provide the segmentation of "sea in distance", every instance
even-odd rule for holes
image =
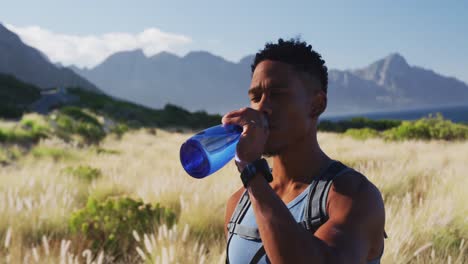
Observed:
[[[434,116],[438,113],[442,114],[443,118],[459,123],[468,123],[468,105],[459,106],[449,106],[441,107],[425,108],[406,110],[395,111],[381,112],[372,112],[352,114],[334,115],[328,115],[324,114],[319,120],[327,120],[334,121],[347,120],[356,117],[364,117],[375,120],[389,119],[394,120],[414,120],[429,116],[430,115]]]

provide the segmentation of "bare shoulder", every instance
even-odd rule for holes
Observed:
[[[343,229],[356,234],[369,242],[370,255],[375,256],[379,254],[383,244],[383,239],[385,220],[385,215],[384,204],[380,190],[362,174],[354,170],[350,171],[336,177],[333,181],[332,187],[329,194],[327,202],[327,209],[331,220],[336,224],[343,227]]]
[[[232,194],[228,200],[226,205],[225,222],[225,234],[227,238],[227,225],[236,207],[236,206],[240,199],[242,194],[244,193],[245,189],[246,188],[242,187]]]
[[[341,175],[340,175],[333,180],[332,187],[328,196],[327,207],[329,213],[333,214],[338,208],[342,213],[343,207],[358,206],[361,214],[369,215],[373,218],[379,218],[384,219],[384,203],[380,192],[377,187],[362,174],[359,171],[351,170]]]
[[[357,198],[364,196],[368,198],[377,198],[381,199],[381,194],[377,187],[371,182],[361,173],[357,171],[352,169],[340,175],[333,180],[332,186],[331,193],[336,193],[347,196]]]

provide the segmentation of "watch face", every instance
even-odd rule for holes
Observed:
[[[265,171],[265,172],[270,170],[270,169],[267,162],[265,161],[267,160],[262,159],[257,161],[254,163],[257,169],[261,171]]]
[[[249,175],[250,173],[252,177],[253,176],[256,174],[256,168],[253,164],[249,164],[248,167],[249,171]]]
[[[247,183],[254,177],[256,173],[256,169],[254,165],[253,167],[253,164],[248,164],[245,168],[243,172],[241,174],[241,178],[243,182],[245,188],[246,186],[247,188]]]
[[[246,188],[248,183],[257,173],[259,171],[263,174],[267,182],[271,182],[273,179],[271,172],[271,170],[266,160],[264,159],[259,159],[261,160],[257,160],[252,163],[246,165],[246,166],[241,174],[241,178]]]

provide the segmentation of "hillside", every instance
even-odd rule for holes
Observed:
[[[97,92],[101,92],[94,84],[67,68],[57,66],[49,61],[49,59],[41,52],[33,47],[27,45],[14,33],[9,30],[0,23],[0,73],[12,75],[20,80],[34,85],[42,89],[61,87],[78,86],[91,91]]]
[[[46,114],[51,111],[58,109],[69,107],[76,107],[90,111],[94,114],[125,125],[131,128],[148,127],[158,127],[162,128],[173,127],[196,129],[203,128],[219,124],[221,121],[221,116],[217,115],[210,115],[202,111],[194,112],[190,112],[178,106],[170,104],[166,104],[163,109],[153,109],[103,94],[79,88],[78,87],[58,90],[51,90],[46,93],[40,89],[36,86],[22,82],[14,77],[9,75],[0,74],[0,118],[20,118],[24,113],[31,112],[35,112],[35,107],[39,102],[44,101],[46,105],[42,107],[47,109]],[[61,97],[70,97],[74,100],[63,101],[57,100],[42,100],[57,97],[60,93],[64,93]]]

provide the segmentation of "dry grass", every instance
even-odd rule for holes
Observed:
[[[234,166],[230,164],[212,176],[202,180],[193,179],[186,175],[179,163],[179,146],[190,134],[171,133],[160,130],[154,135],[143,130],[126,134],[121,140],[109,136],[100,147],[109,151],[98,151],[94,148],[70,148],[52,140],[40,142],[41,147],[67,148],[74,158],[63,158],[28,155],[0,170],[0,259],[11,263],[28,262],[55,263],[74,263],[109,262],[112,258],[104,253],[99,257],[95,255],[91,257],[83,242],[71,236],[67,228],[68,217],[72,211],[83,206],[89,194],[99,197],[117,194],[124,194],[142,199],[146,202],[158,202],[175,210],[179,215],[178,224],[170,230],[163,226],[157,228],[154,233],[149,230],[147,234],[134,234],[139,244],[134,256],[129,256],[124,262],[177,263],[223,263],[225,246],[223,227],[225,203],[230,194],[241,185]],[[468,185],[468,142],[423,142],[413,141],[390,143],[375,139],[364,142],[334,134],[322,133],[318,137],[324,150],[334,158],[353,166],[366,175],[381,189],[385,199],[387,219],[386,228],[389,235],[382,263],[464,263],[467,259],[466,240],[468,236],[468,210],[465,190]],[[103,176],[88,184],[63,173],[64,167],[86,165],[102,170]]]

